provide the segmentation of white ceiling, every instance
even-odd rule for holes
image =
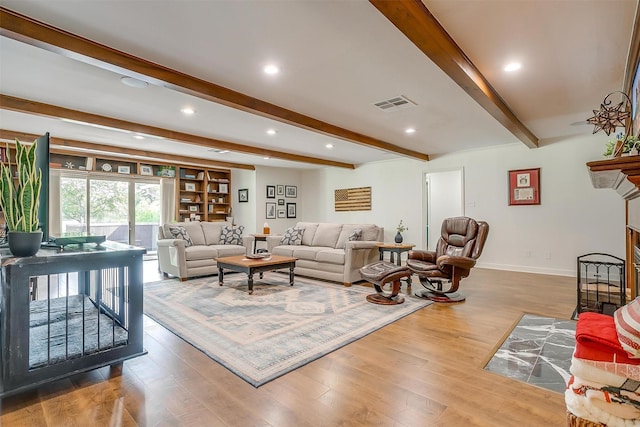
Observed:
[[[86,0],[0,0],[1,6],[116,49],[297,112],[392,144],[431,155],[519,141],[449,78],[367,1],[326,1]],[[524,124],[540,139],[555,140],[566,136],[591,133],[593,127],[570,125],[588,118],[607,93],[621,89],[638,0],[422,0],[429,9]],[[354,164],[395,158],[400,155],[340,140],[156,86],[137,89],[120,84],[121,75],[0,36],[0,93],[7,95],[210,138]],[[53,136],[103,144],[167,152],[234,163],[302,168],[319,166],[239,153],[216,154],[204,147],[157,139],[136,140],[129,134],[0,109],[0,128],[37,134],[49,131]],[[418,106],[394,112],[381,112],[372,103],[403,94]],[[263,75],[262,68],[268,62],[276,62],[282,70],[278,76]],[[510,75],[501,70],[509,60],[519,60],[524,68]],[[198,112],[187,118],[178,111],[187,104]],[[408,126],[418,129],[412,136],[402,132]],[[264,133],[269,128],[278,129],[274,137]],[[325,149],[327,143],[335,144],[332,150]]]

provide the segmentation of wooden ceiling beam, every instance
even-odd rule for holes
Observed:
[[[528,147],[535,148],[539,146],[538,138],[518,119],[505,102],[481,73],[430,12],[421,0],[368,0],[375,7],[427,56],[438,66],[457,84],[487,111],[492,116]]]
[[[151,151],[120,147],[81,141],[51,136],[50,141],[53,152],[58,152],[67,154],[84,155],[88,154],[93,155],[100,155],[104,153],[120,157],[136,157],[143,161],[153,162],[154,161],[159,161],[170,164],[179,164],[192,166],[200,166],[210,168],[232,168],[248,170],[255,170],[255,166],[230,162],[218,161],[178,155]],[[32,134],[5,129],[0,129],[0,139],[7,140],[13,140],[17,138],[22,141],[33,141],[41,135]]]
[[[67,119],[145,134],[156,136],[171,140],[205,147],[232,151],[246,154],[270,157],[291,161],[352,169],[355,169],[355,165],[346,163],[261,148],[253,147],[229,142],[146,125],[80,111],[10,96],[0,93],[0,108],[18,112],[62,119]]]
[[[136,78],[177,91],[301,128],[362,145],[422,160],[430,160],[427,154],[408,149],[325,122],[212,83],[197,78],[114,49],[33,19],[0,6],[0,35],[8,37],[107,70]]]

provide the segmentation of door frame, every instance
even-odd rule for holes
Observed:
[[[465,215],[465,194],[464,190],[465,184],[464,166],[459,167],[455,167],[438,169],[423,172],[422,177],[422,214],[421,221],[422,225],[421,242],[421,246],[423,250],[429,250],[429,243],[433,243],[435,246],[435,242],[429,242],[428,237],[429,227],[432,222],[431,213],[429,207],[431,203],[431,196],[429,175],[441,173],[446,173],[458,171],[460,172],[460,197],[461,215]]]

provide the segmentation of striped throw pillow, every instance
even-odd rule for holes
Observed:
[[[637,298],[616,310],[614,314],[614,320],[619,341],[623,349],[628,353],[630,358],[640,358],[640,299]]]

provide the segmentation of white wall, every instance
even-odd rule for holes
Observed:
[[[576,257],[589,252],[603,252],[624,257],[624,201],[615,191],[607,189],[593,189],[585,162],[603,158],[605,136],[598,134],[571,138],[535,149],[529,149],[519,144],[462,152],[435,158],[428,162],[405,159],[366,164],[354,170],[327,168],[302,172],[298,211],[301,220],[354,223],[359,222],[374,223],[385,227],[385,241],[391,241],[400,218],[410,229],[403,234],[406,242],[416,243],[418,247],[424,248],[423,182],[425,172],[464,167],[465,214],[491,224],[486,248],[477,265],[482,267],[564,275],[575,275]],[[541,167],[541,204],[533,206],[508,206],[507,170]],[[372,186],[372,211],[334,212],[334,189]],[[264,215],[263,203],[258,209],[258,216]]]
[[[256,171],[241,169],[231,169],[232,211],[232,215],[234,218],[234,224],[245,226],[244,234],[249,234],[256,233],[255,225],[256,223]],[[239,203],[238,196],[238,189],[248,189],[249,197],[248,202],[244,203]]]

